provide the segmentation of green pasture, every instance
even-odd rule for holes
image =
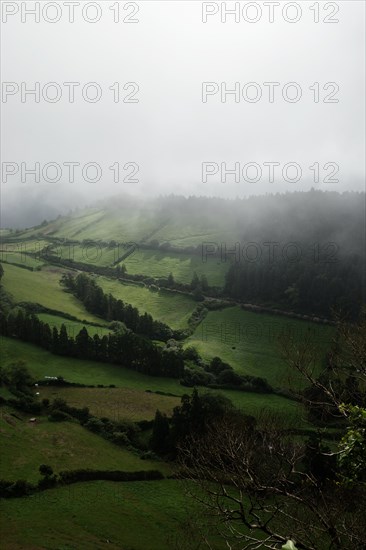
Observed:
[[[220,258],[207,255],[204,262],[201,253],[195,254],[165,252],[158,250],[140,249],[131,254],[127,259],[122,262],[126,267],[127,271],[127,275],[143,274],[155,278],[166,278],[171,272],[177,282],[190,283],[195,271],[198,276],[205,275],[210,286],[216,286],[223,287],[225,279],[225,274],[229,267],[229,262],[220,262]]]
[[[0,341],[2,352],[0,359],[0,366],[6,366],[13,362],[21,360],[25,361],[29,370],[35,379],[42,379],[46,376],[63,376],[67,381],[93,385],[107,385],[114,384],[117,388],[111,388],[111,397],[118,387],[122,388],[124,392],[125,405],[121,406],[121,415],[124,409],[129,415],[133,414],[137,417],[151,418],[155,408],[166,407],[167,412],[172,403],[176,403],[175,399],[168,396],[164,399],[158,395],[155,399],[144,390],[160,391],[178,396],[191,393],[193,389],[182,386],[176,379],[149,376],[115,365],[58,356],[34,345],[4,337],[0,337]],[[296,421],[302,425],[306,424],[303,409],[296,402],[274,394],[261,394],[227,390],[212,390],[202,387],[198,390],[203,393],[209,391],[226,395],[234,405],[248,414],[253,414],[262,409],[272,409]],[[75,391],[76,399],[81,404],[88,406],[88,393],[83,393],[83,387],[79,392]],[[95,407],[108,409],[109,405],[101,403],[102,398],[95,393]],[[41,388],[40,392],[50,392],[55,390]],[[133,404],[134,395],[136,395],[136,404]]]
[[[11,294],[16,303],[23,302],[27,302],[38,303],[45,307],[70,314],[81,320],[96,322],[103,324],[103,320],[87,312],[83,305],[71,294],[64,291],[59,282],[62,275],[66,270],[56,267],[51,266],[45,267],[40,271],[32,271],[8,264],[3,264],[4,272],[2,283],[5,290]]]
[[[74,469],[84,468],[134,471],[152,469],[166,469],[164,463],[142,459],[126,449],[118,446],[91,432],[76,422],[50,422],[45,416],[37,417],[36,422],[29,422],[30,415],[26,415],[17,411],[12,414],[13,410],[2,406],[0,421],[0,439],[2,451],[0,465],[0,478],[9,480],[24,479],[35,482],[41,477],[38,471],[40,464],[50,464],[55,472]]]
[[[111,293],[114,297],[132,305],[138,309],[142,313],[147,312],[156,320],[162,321],[174,329],[187,328],[187,322],[197,304],[193,299],[183,294],[170,292],[166,290],[154,291],[140,285],[127,283],[103,277],[97,277],[97,283],[101,286],[105,293]]]
[[[205,524],[209,521],[203,518],[195,501],[186,495],[187,483],[176,480],[161,480],[157,481],[121,483],[102,481],[75,484],[50,490],[25,498],[3,501],[0,506],[2,519],[0,526],[3,541],[7,544],[6,548],[34,550],[101,550],[105,548],[112,550],[158,550],[191,549],[201,547],[198,541],[197,525],[206,532]],[[211,549],[220,550],[227,547],[210,535]]]
[[[274,387],[290,387],[299,385],[299,379],[295,372],[290,372],[281,355],[278,337],[283,332],[294,335],[299,342],[309,337],[318,351],[319,363],[329,347],[333,331],[332,327],[276,315],[254,313],[244,310],[237,306],[221,310],[210,311],[191,337],[186,340],[185,346],[194,346],[203,357],[209,360],[216,356],[227,362],[239,373],[266,378]]]

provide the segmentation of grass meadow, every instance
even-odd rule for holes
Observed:
[[[204,320],[196,329],[193,335],[186,340],[185,346],[193,345],[204,358],[211,359],[216,356],[227,362],[240,374],[247,374],[266,378],[274,387],[287,387],[298,384],[299,380],[295,373],[291,372],[281,356],[278,338],[282,331],[293,335],[300,341],[309,336],[315,343],[319,352],[323,357],[331,341],[333,331],[332,327],[289,318],[277,315],[261,314],[243,310],[238,306],[220,310],[209,312]]]
[[[158,250],[141,249],[137,250],[121,263],[125,265],[127,270],[127,274],[142,274],[156,278],[163,278],[172,273],[176,282],[186,283],[190,283],[195,270],[198,276],[205,275],[210,286],[214,286],[223,287],[225,279],[225,274],[229,267],[229,262],[222,262],[217,258],[207,256],[207,261],[203,262],[201,254],[191,254],[167,252],[163,252]]]
[[[76,484],[46,491],[27,498],[4,501],[0,504],[1,518],[0,529],[9,549],[16,550],[23,548],[29,550],[100,550],[106,548],[113,550],[167,550],[197,548],[197,525],[203,529],[206,521],[199,513],[194,500],[188,498],[184,492],[188,485],[182,481],[165,479],[157,481],[118,483],[99,481]],[[227,547],[212,536],[210,540],[212,550],[222,550]]]
[[[139,285],[122,282],[104,277],[97,277],[97,283],[101,286],[105,293],[111,293],[114,297],[132,305],[138,308],[141,313],[147,312],[155,319],[164,322],[174,329],[187,328],[187,322],[197,304],[191,297],[181,294],[170,292],[166,290],[154,291]]]
[[[123,396],[125,400],[118,410],[121,416],[124,408],[129,418],[133,412],[136,418],[151,418],[155,408],[175,406],[176,398],[169,396],[161,396],[153,397],[145,390],[165,392],[180,397],[184,394],[190,394],[193,389],[182,386],[177,379],[152,377],[115,365],[62,357],[54,355],[47,351],[30,344],[4,337],[0,337],[2,352],[0,360],[0,365],[4,366],[19,360],[25,361],[29,370],[35,379],[42,379],[46,376],[62,376],[68,381],[92,385],[102,384],[107,386],[112,384],[128,393]],[[254,414],[263,408],[272,409],[288,417],[302,425],[306,425],[303,408],[296,402],[275,394],[263,394],[251,393],[229,390],[209,390],[205,388],[198,388],[202,392],[211,391],[215,393],[221,393],[228,397],[234,405],[248,414]],[[89,398],[93,400],[95,408],[101,407],[101,400],[91,392],[86,394],[82,387],[79,392],[74,392],[80,405],[89,406]],[[128,391],[135,392],[136,400],[134,405],[129,405]],[[111,405],[106,404],[102,406],[112,414],[117,414],[111,400]],[[111,397],[115,396],[116,388],[111,388]],[[47,388],[46,392],[53,391]],[[99,392],[99,387],[94,390]]]
[[[32,271],[8,264],[3,264],[4,274],[2,281],[2,285],[7,292],[11,295],[16,303],[23,302],[30,302],[37,303],[45,307],[69,314],[83,321],[89,321],[103,324],[103,320],[87,312],[82,303],[77,300],[72,294],[65,292],[59,282],[61,277],[65,270],[52,266],[45,267],[40,271]]]
[[[79,408],[88,407],[90,411],[94,416],[101,417],[107,417],[115,421],[132,420],[130,421],[148,420],[152,420],[157,409],[166,414],[171,415],[174,407],[180,404],[180,397],[175,397],[155,394],[139,389],[126,388],[122,387],[116,388],[94,388],[60,387],[48,386],[50,387],[39,387],[40,398],[47,398],[51,401],[56,398],[61,398],[67,401],[69,405]]]
[[[40,464],[49,464],[56,472],[81,468],[134,471],[152,469],[159,469],[163,471],[169,471],[168,467],[162,462],[142,460],[136,455],[124,448],[120,447],[89,431],[75,422],[50,422],[45,416],[37,418],[37,423],[28,422],[30,416],[16,411],[14,415],[9,407],[2,407],[0,422],[0,437],[2,452],[0,467],[0,478],[12,480],[25,479],[35,483],[40,477],[38,470]]]

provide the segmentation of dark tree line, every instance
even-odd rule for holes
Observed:
[[[25,315],[20,308],[16,314],[11,313],[6,317],[1,318],[0,330],[3,335],[23,340],[44,348],[55,354],[89,360],[106,362],[123,366],[148,375],[179,378],[183,375],[184,365],[183,359],[180,355],[166,349],[162,349],[149,340],[130,331],[111,333],[101,337],[96,333],[92,338],[84,326],[74,338],[68,335],[65,325],[63,323],[59,331],[56,326],[52,328],[34,315]]]
[[[362,260],[356,253],[347,257],[340,257],[334,262],[315,262],[310,259],[303,258],[296,262],[291,262],[284,259],[272,264],[265,260],[260,261],[235,263],[231,265],[226,275],[225,288],[225,293],[236,300],[268,304],[277,304],[297,312],[322,315],[328,317],[332,315],[333,310],[341,311],[353,318],[357,318],[364,295],[363,267]]]
[[[159,321],[154,320],[148,313],[140,314],[138,309],[129,304],[125,304],[122,300],[116,298],[110,294],[105,294],[95,281],[84,273],[80,273],[75,277],[71,274],[67,274],[62,277],[62,284],[72,292],[84,305],[89,312],[100,316],[109,321],[121,321],[130,329],[134,332],[148,336],[150,338],[166,341],[173,336],[173,331],[165,324]]]

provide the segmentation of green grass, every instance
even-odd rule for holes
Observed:
[[[148,399],[144,390],[161,391],[179,396],[191,393],[192,389],[180,385],[178,380],[166,378],[150,377],[122,367],[101,363],[57,356],[47,351],[30,344],[4,337],[0,337],[0,341],[2,352],[0,359],[0,365],[5,366],[15,361],[22,360],[26,362],[29,370],[36,379],[42,379],[46,376],[63,376],[66,380],[91,385],[101,384],[105,385],[114,384],[119,388],[142,392],[146,403]],[[223,393],[239,408],[250,415],[262,408],[272,408],[283,415],[287,415],[302,425],[306,424],[304,417],[303,409],[295,402],[280,396],[272,394],[258,394],[227,390],[215,390],[215,393]],[[135,414],[141,414],[146,411],[144,403],[137,403]],[[161,405],[164,400],[157,399],[156,405]],[[204,388],[198,388],[202,392],[211,391]],[[155,406],[153,398],[150,403]],[[152,414],[152,408],[148,413]]]
[[[59,316],[49,314],[45,314],[41,313],[43,314],[38,314],[38,318],[42,321],[48,324],[51,328],[55,327],[60,330],[61,325],[64,324],[69,336],[74,337],[78,334],[83,327],[87,329],[89,336],[93,337],[97,333],[100,337],[106,335],[111,332],[108,328],[102,327],[98,327],[85,323],[78,322],[69,320]]]
[[[44,227],[25,231],[20,237],[38,236],[45,237],[49,236],[76,240],[91,239],[97,241],[103,240],[108,241],[112,239],[120,243],[132,241],[136,242],[151,234],[159,223],[155,213],[150,213],[144,208],[130,208],[121,206],[121,208],[105,211],[102,209],[85,209],[81,213],[68,217],[62,217],[54,221],[49,223]]]
[[[204,358],[210,359],[217,355],[224,361],[228,362],[238,373],[266,378],[270,384],[276,387],[287,387],[300,381],[289,369],[281,357],[278,342],[278,336],[282,330],[292,331],[300,342],[308,334],[313,333],[316,339],[320,358],[324,355],[331,337],[333,329],[331,327],[275,315],[253,313],[243,310],[239,307],[231,307],[223,310],[209,312],[205,319],[196,329],[193,335],[186,342],[186,346],[193,345]]]
[[[46,263],[33,257],[22,253],[12,252],[2,252],[1,255],[0,262],[4,262],[8,264],[18,264],[33,268],[38,268],[44,265]]]
[[[33,415],[25,415],[15,410],[16,417],[11,415],[12,409],[2,406],[0,422],[0,438],[2,451],[0,466],[0,478],[9,480],[24,479],[34,482],[40,478],[38,470],[40,464],[49,464],[56,471],[84,468],[99,469],[116,469],[130,471],[153,469],[167,469],[162,462],[142,460],[136,455],[125,449],[116,445],[89,431],[76,422],[51,422],[45,417],[37,417],[37,423],[30,423],[29,418]]]
[[[106,385],[114,384],[118,387],[143,390],[149,389],[155,391],[159,390],[180,395],[185,393],[185,389],[179,385],[178,381],[173,379],[154,377],[144,375],[120,366],[86,360],[58,356],[34,345],[4,337],[0,337],[1,347],[0,365],[7,365],[15,361],[22,360],[26,362],[31,373],[36,379],[42,379],[46,376],[62,376],[69,381],[91,385],[101,384]]]
[[[103,215],[103,211],[92,209],[86,209],[80,214],[69,217],[68,216],[60,217],[55,220],[48,222],[45,226],[32,228],[25,230],[18,235],[19,239],[22,239],[32,237],[37,238],[58,237],[71,238],[75,237],[81,230],[91,226],[94,223]]]
[[[91,413],[98,417],[107,417],[115,421],[130,420],[135,422],[141,420],[153,420],[157,409],[166,414],[171,415],[174,407],[180,404],[180,398],[168,396],[159,395],[152,393],[148,393],[141,389],[121,388],[91,388],[51,387],[39,387],[40,398],[47,398],[51,400],[58,398],[65,399],[69,405],[79,408],[88,407]]]
[[[11,239],[4,239],[0,245],[1,249],[1,253],[0,257],[4,257],[6,260],[6,253],[28,253],[39,254],[45,246],[50,244],[50,241],[43,238],[29,238],[29,236],[21,234],[22,235],[16,236],[12,235]]]
[[[115,262],[128,250],[121,246],[111,248],[97,244],[75,244],[71,243],[71,244],[61,246],[55,245],[52,249],[52,254],[56,256],[58,259],[65,260],[71,260],[96,266],[110,266]]]
[[[65,270],[55,267],[46,267],[39,271],[32,272],[26,269],[3,263],[4,273],[2,284],[5,290],[10,293],[16,302],[29,302],[38,303],[48,308],[67,313],[81,320],[96,322],[103,324],[103,320],[87,312],[83,305],[71,294],[65,292],[59,283],[61,277]]]
[[[204,245],[208,243],[216,245],[216,250],[220,248],[222,242],[227,243],[228,248],[234,248],[235,243],[241,239],[235,231],[231,232],[223,230],[218,232],[217,227],[200,228],[195,225],[190,226],[170,225],[165,227],[160,231],[154,235],[154,240],[155,238],[161,242],[169,242],[173,246],[179,248],[191,247],[192,246],[201,248]]]
[[[189,540],[189,532],[182,528],[189,515],[196,524],[200,519],[195,502],[185,496],[183,483],[176,480],[160,480],[162,481],[118,483],[102,481],[82,483],[50,490],[25,498],[8,500],[1,503],[1,527],[3,548],[14,550],[26,549],[31,550],[95,550],[107,548],[113,550],[173,550],[176,541]],[[221,543],[216,542],[210,537],[212,550],[218,550],[226,547]],[[198,548],[196,544],[192,543],[192,548]]]
[[[76,240],[91,239],[98,241],[105,241],[114,240],[119,243],[132,241],[147,243],[152,240],[157,240],[161,243],[170,242],[173,246],[181,248],[189,246],[199,247],[206,242],[215,242],[218,246],[223,242],[234,244],[240,240],[241,236],[236,225],[226,218],[222,219],[212,211],[208,212],[202,211],[191,212],[188,217],[187,212],[179,212],[174,207],[174,215],[168,208],[163,211],[151,205],[137,204],[134,200],[131,205],[127,198],[115,200],[114,208],[102,209],[86,209],[74,215],[62,217],[50,222],[42,227],[26,230],[20,234],[19,239],[32,236],[41,238],[49,236]]]
[[[186,328],[188,320],[197,304],[193,299],[188,296],[163,290],[156,292],[142,286],[120,282],[115,280],[104,277],[97,277],[97,283],[101,286],[105,293],[111,293],[115,298],[120,299],[127,303],[131,304],[139,309],[140,313],[148,312],[155,320],[159,320],[167,324],[173,329]]]
[[[200,276],[204,274],[207,278],[210,286],[223,286],[224,282],[225,274],[229,267],[229,263],[220,262],[218,258],[214,258],[208,257],[206,262],[203,262],[201,254],[179,254],[171,252],[165,252],[153,250],[142,249],[135,252],[122,262],[127,267],[127,274],[142,274],[156,278],[165,277],[172,273],[176,282],[190,283],[194,272]]]

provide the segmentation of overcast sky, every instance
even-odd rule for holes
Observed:
[[[274,21],[270,23],[269,7],[262,2],[240,2],[239,23],[232,14],[222,23],[219,2],[204,6],[198,1],[145,1],[133,3],[119,2],[119,15],[116,2],[103,1],[88,7],[84,14],[90,19],[101,17],[95,24],[85,21],[81,10],[88,2],[75,3],[74,23],[69,23],[71,7],[56,1],[42,13],[45,2],[40,2],[40,23],[23,10],[34,8],[35,2],[2,2],[2,76],[3,84],[2,123],[2,168],[9,174],[5,183],[3,174],[1,187],[4,204],[16,192],[35,187],[34,176],[28,175],[21,183],[21,163],[30,168],[39,161],[41,173],[46,163],[57,162],[63,170],[58,183],[41,180],[47,189],[45,193],[85,192],[89,199],[120,190],[150,195],[171,193],[224,196],[228,197],[313,187],[340,190],[364,190],[365,2],[358,1],[318,3],[301,1],[295,6],[275,6]],[[103,92],[99,102],[87,102],[82,95],[83,86],[95,81]],[[303,172],[299,181],[287,181],[282,172],[286,163],[297,163]],[[29,94],[22,103],[21,83],[29,90],[39,82],[41,92],[39,104]],[[90,183],[96,173],[92,166],[83,178],[81,167],[90,162],[98,164],[103,172],[99,182]],[[229,169],[239,165],[239,183],[232,174],[223,181],[221,162]],[[237,81],[241,96],[228,95],[223,103],[220,94],[223,88],[233,89]],[[58,102],[51,102],[58,88],[43,86],[50,82],[57,82],[63,95]],[[74,103],[69,103],[69,89],[63,82],[76,82]],[[290,165],[285,170],[286,179],[296,179],[299,169]],[[76,162],[74,181],[70,183],[70,168],[64,162]],[[273,103],[269,102],[268,82],[275,82]],[[207,98],[202,102],[202,82],[209,82]],[[269,162],[281,164],[273,167],[275,181],[269,181]],[[92,101],[97,88],[87,87],[85,93]],[[203,12],[219,10],[202,23]],[[51,166],[46,175],[50,179],[59,175]],[[119,182],[114,181],[116,162],[120,166]],[[134,172],[135,182],[123,182],[124,178]],[[121,100],[115,104],[116,92],[118,81]],[[139,102],[122,102],[128,94]],[[339,23],[325,23],[324,18],[339,19]],[[319,5],[319,14],[310,9],[310,5]],[[300,89],[302,99],[292,103]],[[139,20],[135,23],[123,22],[123,18]],[[257,102],[252,101],[257,93],[263,94]],[[61,19],[51,24],[44,18]],[[234,2],[226,2],[227,8],[234,8]],[[208,175],[202,182],[202,168]],[[288,82],[298,84],[285,88]]]

